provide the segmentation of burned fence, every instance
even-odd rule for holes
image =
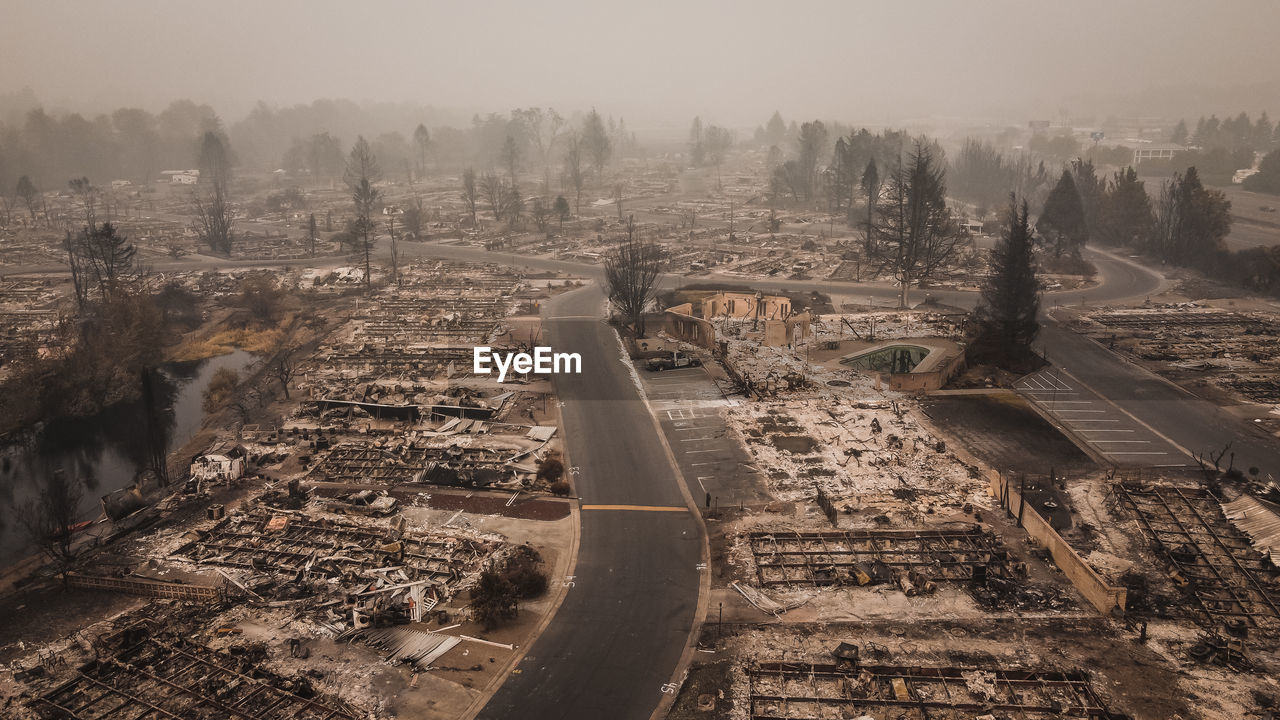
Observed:
[[[261,720],[355,720],[359,716],[338,701],[317,696],[305,678],[288,679],[269,672],[244,657],[217,651],[191,641],[157,623],[141,619],[97,643],[98,659],[79,667],[73,677],[38,697],[32,704],[38,713],[49,720],[103,720],[113,718],[192,720],[204,719]]]
[[[1135,487],[1119,484],[1114,489],[1120,504],[1131,510],[1143,532],[1161,556],[1170,562],[1170,577],[1190,591],[1202,621],[1211,626],[1250,627],[1273,632],[1280,628],[1280,586],[1275,581],[1275,570],[1266,557],[1252,548],[1250,540],[1232,526],[1223,513],[1217,498],[1206,490],[1165,486]]]
[[[813,532],[756,532],[748,536],[760,586],[818,586],[848,584],[866,584],[870,578],[888,579],[913,574],[932,581],[965,581],[984,580],[990,574],[1021,573],[1023,569],[1009,561],[1008,554],[993,534],[974,528],[952,530],[856,530]]]
[[[748,669],[750,720],[813,720],[861,715],[881,719],[939,720],[943,718],[971,718],[983,713],[1007,712],[1028,720],[1068,717],[1096,720],[1124,720],[1124,716],[1110,712],[1092,688],[1084,672],[906,666],[768,662],[751,665]]]

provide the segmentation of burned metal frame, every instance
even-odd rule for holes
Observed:
[[[1280,586],[1262,575],[1268,560],[1252,548],[1250,540],[1232,526],[1223,513],[1217,499],[1206,490],[1166,486],[1134,487],[1120,484],[1115,487],[1116,495],[1134,514],[1145,535],[1172,567],[1176,579],[1182,578],[1189,584],[1203,620],[1210,624],[1242,622],[1250,627],[1273,631],[1280,629]]]
[[[490,548],[472,540],[447,536],[400,537],[386,531],[379,532],[363,526],[290,514],[288,526],[280,532],[268,532],[265,528],[272,515],[268,513],[256,513],[246,516],[232,516],[219,523],[202,537],[180,548],[177,554],[186,555],[199,563],[251,569],[265,569],[292,574],[306,572],[327,577],[334,577],[353,572],[358,573],[389,567],[404,567],[416,572],[418,579],[428,579],[451,589],[462,579],[464,573],[477,567]]]
[[[352,443],[336,445],[317,464],[310,475],[314,480],[358,484],[390,484],[410,482],[433,482],[438,469],[476,471],[481,469],[505,473],[507,469],[503,456],[491,448],[459,446],[443,447],[404,447],[394,451]]]
[[[282,686],[290,682],[255,666],[246,668],[242,659],[192,642],[148,620],[138,620],[100,642],[101,647],[113,649],[108,656],[79,667],[74,677],[38,697],[33,704],[40,715],[51,720],[153,720],[168,718],[174,720],[228,719],[243,720],[356,720],[356,715],[331,700],[301,696]]]
[[[937,720],[944,717],[971,718],[976,713],[995,711],[1017,712],[1023,719],[1073,717],[1095,720],[1123,720],[1125,716],[1110,712],[1094,691],[1085,672],[1075,672],[972,668],[868,665],[849,667],[827,664],[770,662],[754,664],[747,669],[749,692],[749,719],[754,720],[811,720],[851,716],[848,712],[871,713],[877,718],[912,718]],[[994,695],[983,697],[969,690],[969,680],[979,672],[991,678]]]
[[[813,532],[755,532],[748,536],[759,582],[762,587],[798,585],[820,586],[842,584],[842,575],[880,563],[895,571],[914,571],[932,580],[965,581],[973,579],[974,568],[1007,561],[1009,555],[994,535],[977,529],[954,530],[856,530]]]
[[[1185,328],[1204,327],[1249,328],[1268,330],[1272,329],[1271,323],[1234,312],[1170,312],[1168,313],[1101,313],[1092,315],[1091,319],[1099,324],[1110,327],[1151,330],[1166,330],[1172,327],[1181,327]]]

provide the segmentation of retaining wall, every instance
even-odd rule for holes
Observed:
[[[991,494],[999,500],[1001,506],[1017,516],[1021,509],[1023,526],[1029,536],[1048,549],[1056,564],[1082,595],[1102,613],[1109,615],[1116,611],[1123,613],[1126,605],[1127,588],[1111,586],[1079,556],[1076,552],[1029,503],[1024,505],[1015,485],[995,471],[987,471]]]

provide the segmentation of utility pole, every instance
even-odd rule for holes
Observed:
[[[396,233],[394,225],[394,215],[390,215],[389,220],[390,247],[392,278],[393,283],[398,286],[400,283],[398,271],[398,262]]]

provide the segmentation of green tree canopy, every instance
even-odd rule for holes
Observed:
[[[1065,252],[1078,252],[1088,240],[1088,228],[1083,205],[1070,170],[1064,170],[1057,184],[1047,198],[1036,225],[1037,230],[1056,255],[1060,256]]]

